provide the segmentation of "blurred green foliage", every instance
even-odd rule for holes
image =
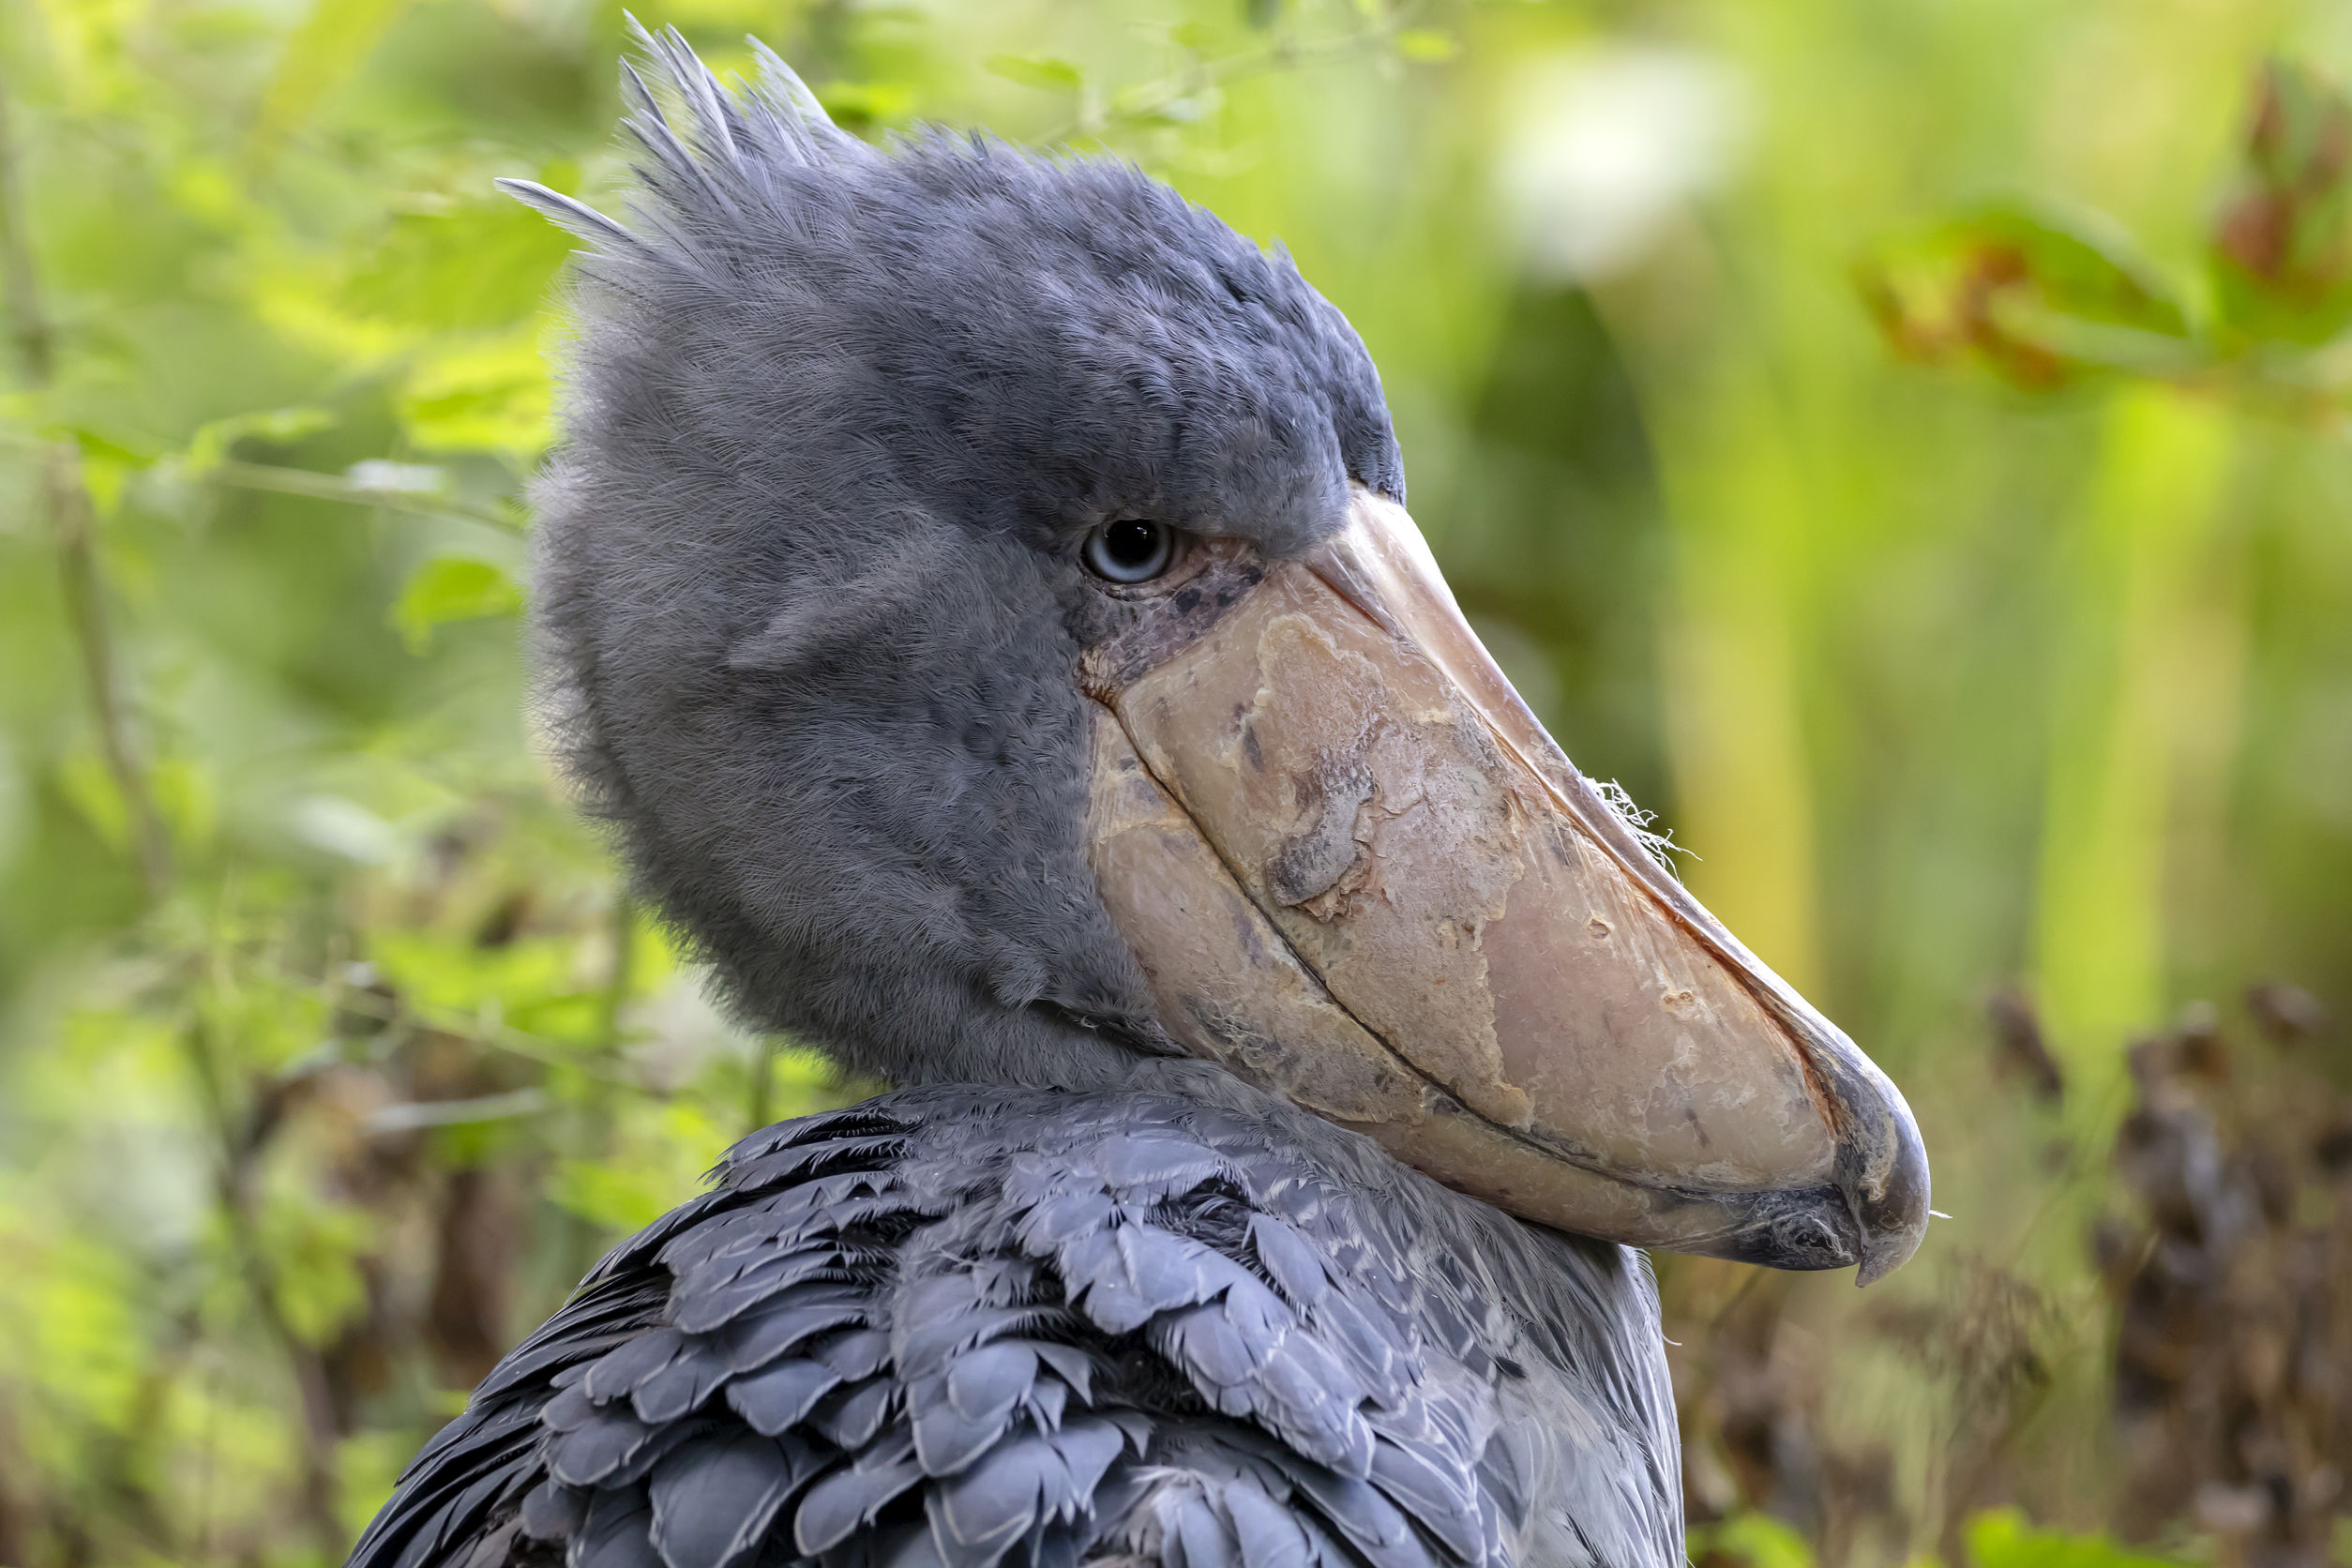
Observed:
[[[1947,1211],[1918,1263],[1879,1291],[1662,1260],[1710,1560],[2108,1564],[2118,1461],[2108,1411],[2106,1303],[2083,1236],[2104,1208],[2124,1041],[2194,999],[2280,977],[2352,1003],[2352,531],[2341,412],[2352,274],[2344,175],[2352,30],[2318,0],[1749,4],[1747,0],[664,0],[642,9],[732,68],[751,29],[793,59],[840,124],[878,138],[922,117],[1112,149],[1291,253],[1364,332],[1387,379],[1423,523],[1481,631],[1583,767],[1665,808],[1701,896],[1878,1055],[1920,1108]],[[610,135],[623,18],[606,0],[28,0],[0,11],[0,294],[13,341],[0,409],[0,1565],[333,1561],[423,1437],[610,1242],[685,1197],[719,1149],[752,1125],[859,1093],[804,1053],[729,1028],[534,757],[518,637],[528,475],[548,441],[562,238],[490,188],[505,173],[610,203],[626,180]],[[2010,993],[2035,1001],[2056,1105],[1995,1078],[1981,1010]],[[1812,1453],[1815,1498],[1868,1497],[1862,1532],[1776,1489]],[[1757,1397],[1772,1414],[1758,1470],[1740,1422]]]

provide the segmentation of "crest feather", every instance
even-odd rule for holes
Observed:
[[[641,185],[671,217],[682,217],[705,206],[740,216],[741,199],[761,182],[763,166],[807,167],[828,161],[849,161],[874,156],[868,147],[835,126],[814,93],[780,56],[758,38],[746,38],[758,64],[753,81],[732,91],[700,59],[676,27],[649,30],[632,15],[628,19],[635,58],[620,62],[621,92],[626,110],[621,128],[653,162],[636,169]],[[605,253],[641,248],[641,241],[621,223],[576,199],[530,180],[500,178],[497,187]]]

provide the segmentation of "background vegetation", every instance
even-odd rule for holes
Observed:
[[[1294,256],[1368,339],[1402,427],[1416,512],[1480,626],[1580,764],[1665,811],[1701,897],[1872,1048],[1920,1108],[1946,1211],[1917,1262],[1881,1289],[1663,1259],[1698,1549],[1720,1562],[2125,1563],[2135,1551],[2213,1561],[2327,1561],[2352,1453],[2352,1061],[2327,1018],[2352,1004],[2352,490],[2343,427],[2352,266],[2345,193],[2352,14],[2315,0],[1429,0],[651,1],[723,68],[754,30],[792,58],[843,124],[879,137],[919,117],[1118,151]],[[719,1149],[751,1126],[861,1093],[783,1042],[742,1038],[715,1015],[534,759],[517,647],[522,483],[545,444],[561,238],[490,190],[498,173],[609,197],[620,10],[606,0],[24,0],[0,10],[0,294],[11,337],[0,438],[0,1565],[334,1562],[413,1449],[610,1242],[686,1195]]]

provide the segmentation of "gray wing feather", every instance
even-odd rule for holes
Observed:
[[[728,1385],[728,1403],[754,1431],[772,1438],[799,1425],[810,1413],[818,1400],[840,1384],[842,1377],[831,1368],[814,1360],[793,1359],[776,1363]]]
[[[803,1554],[819,1555],[847,1541],[854,1530],[871,1523],[884,1506],[913,1487],[924,1478],[921,1465],[911,1455],[874,1463],[861,1461],[832,1472],[813,1486],[797,1513],[793,1532],[794,1543]]]
[[[1165,1094],[1077,1096],[929,1089],[766,1130],[731,1152],[713,1193],[614,1251],[568,1306],[491,1374],[468,1412],[426,1448],[354,1556],[354,1568],[507,1568],[560,1547],[568,1568],[1077,1568],[1093,1557],[1134,1556],[1177,1568],[1511,1568],[1546,1535],[1532,1487],[1556,1487],[1560,1444],[1500,1441],[1499,1390],[1521,1360],[1595,1353],[1496,1304],[1512,1288],[1453,1258],[1412,1214],[1282,1145],[1286,1124]],[[1655,1568],[1679,1560],[1679,1533],[1666,1524],[1602,1520],[1561,1560]],[[1660,1499],[1647,1437],[1611,1451],[1648,1477],[1587,1478],[1573,1493],[1636,1510]]]
[[[1276,1504],[1259,1486],[1239,1478],[1225,1485],[1220,1495],[1226,1516],[1230,1521],[1244,1568],[1306,1568],[1319,1560],[1312,1542],[1292,1510]]]
[[[778,1512],[796,1488],[808,1479],[809,1459],[796,1465],[795,1456],[808,1454],[805,1444],[784,1444],[751,1433],[715,1434],[678,1449],[656,1467],[650,1485],[650,1540],[668,1568],[730,1568],[761,1548]]]
[[[585,1521],[588,1493],[565,1486],[550,1476],[533,1488],[525,1497],[517,1520],[523,1534],[543,1541],[562,1541],[580,1534]]]
[[[567,1485],[586,1487],[621,1484],[626,1468],[660,1443],[671,1428],[652,1426],[640,1420],[625,1403],[598,1408],[591,1417],[569,1431],[555,1435],[544,1449],[547,1469]]]
[[[650,1504],[641,1486],[623,1490],[597,1492],[590,1502],[580,1533],[566,1543],[565,1568],[658,1568],[659,1560],[650,1542]]]
[[[820,1401],[806,1424],[809,1429],[844,1453],[861,1453],[874,1438],[898,1401],[900,1388],[891,1378],[879,1376],[841,1389]]]

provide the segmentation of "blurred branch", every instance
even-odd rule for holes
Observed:
[[[583,1157],[601,1160],[610,1154],[613,1132],[612,1091],[616,1086],[615,1065],[621,1061],[622,1015],[632,990],[637,905],[625,884],[615,895],[610,920],[613,948],[606,983],[600,996],[594,1056],[602,1072],[589,1074],[580,1116]],[[602,1252],[602,1229],[586,1214],[572,1213],[566,1237],[568,1270],[574,1277],[584,1277]]]
[[[768,1033],[759,1039],[750,1071],[750,1081],[747,1107],[747,1132],[757,1132],[772,1123],[772,1096],[775,1061],[783,1045],[781,1036]]]
[[[354,1014],[389,1025],[403,1024],[485,1049],[500,1051],[545,1065],[580,1073],[593,1081],[657,1099],[668,1093],[658,1085],[643,1081],[613,1069],[614,1053],[580,1048],[500,1022],[492,1023],[452,1010],[420,1005],[406,998],[396,1000],[369,997],[362,993],[344,997],[339,1004]]]
[[[32,253],[13,131],[14,108],[11,89],[5,74],[0,74],[0,287],[5,289],[12,322],[12,333],[31,381],[45,387],[53,371],[54,333],[44,306]]]
[[[477,522],[509,533],[522,533],[524,521],[514,509],[492,503],[473,501],[432,489],[363,483],[349,477],[303,469],[230,460],[191,463],[175,458],[157,466],[194,482],[305,497],[373,509],[396,511],[422,517],[448,518]],[[17,431],[0,430],[0,441],[45,452],[62,444]]]
[[[599,1056],[609,1061],[618,1058],[622,1029],[622,1014],[632,991],[637,907],[631,895],[625,888],[616,894],[611,916],[612,956],[605,985],[599,997],[596,1048]]]
[[[0,1401],[0,1562],[16,1563],[32,1561],[31,1543],[36,1530],[35,1500],[21,1491],[16,1478],[27,1472],[8,1404]]]
[[[162,1430],[162,1416],[198,1339],[193,1314],[184,1311],[172,1315],[164,1343],[141,1369],[130,1405],[131,1415],[119,1430],[99,1434],[97,1491],[106,1509],[119,1521],[129,1525],[158,1552],[170,1557],[178,1545],[173,1521],[154,1486],[142,1483],[154,1463],[147,1452]]]
[[[44,507],[56,535],[62,587],[109,776],[124,800],[138,867],[150,903],[160,902],[169,890],[173,874],[170,845],[144,771],[135,752],[119,684],[116,653],[106,609],[104,586],[95,547],[95,507],[82,475],[80,454],[68,445],[52,442],[43,455],[40,482]]]
[[[280,1302],[279,1274],[262,1241],[254,1191],[255,1169],[276,1119],[239,1116],[230,1101],[208,1026],[199,1017],[188,1021],[182,1039],[217,1144],[216,1197],[247,1292],[264,1328],[283,1354],[296,1386],[308,1440],[300,1445],[304,1514],[324,1562],[340,1561],[348,1546],[339,1518],[339,1480],[337,1462],[340,1428],[327,1370],[318,1349],[305,1340],[288,1319]]]
[[[409,1101],[384,1107],[369,1114],[362,1123],[369,1135],[381,1135],[419,1130],[423,1128],[477,1123],[535,1115],[546,1108],[550,1101],[544,1090],[526,1088],[505,1093],[461,1099]]]
[[[520,532],[521,524],[510,511],[495,505],[425,490],[365,486],[343,477],[307,470],[234,460],[226,460],[189,470],[191,477],[212,484],[313,498],[354,505],[404,512],[421,516],[456,518],[481,522],[509,532]]]
[[[1035,138],[1042,143],[1057,143],[1078,135],[1098,135],[1116,126],[1144,124],[1168,116],[1168,110],[1195,95],[1262,75],[1341,58],[1374,48],[1394,49],[1424,8],[1409,4],[1379,17],[1368,17],[1359,29],[1304,40],[1278,34],[1260,46],[1214,59],[1195,58],[1181,69],[1117,90],[1107,105],[1096,100],[1081,82],[1078,93],[1078,110],[1069,120]]]
[[[170,844],[145,774],[138,760],[120,691],[116,652],[106,611],[104,584],[95,545],[96,509],[83,472],[80,450],[67,442],[44,441],[38,465],[40,505],[56,539],[61,585],[108,774],[123,799],[135,856],[148,899],[159,903],[169,890],[173,874]],[[7,78],[0,74],[0,281],[6,288],[16,341],[29,384],[37,391],[47,391],[55,374],[55,329],[46,309],[32,249],[13,124],[14,105]]]

